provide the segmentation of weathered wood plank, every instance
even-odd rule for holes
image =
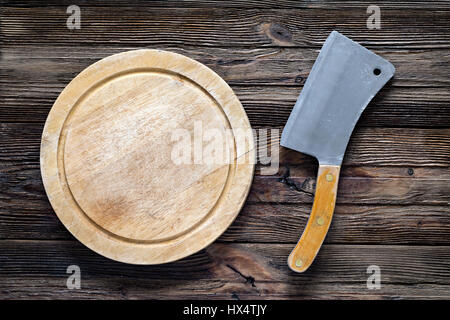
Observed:
[[[334,219],[325,243],[354,244],[410,244],[433,245],[450,245],[450,219],[447,206],[433,206],[419,205],[402,206],[358,205],[337,205],[334,215]],[[311,210],[311,205],[299,204],[294,205],[274,204],[255,204],[247,203],[233,224],[218,241],[223,242],[278,243],[295,243],[304,229]],[[36,200],[25,200],[8,202],[2,199],[0,213],[0,239],[71,239],[70,234],[59,221],[47,200],[45,198]]]
[[[131,7],[82,7],[82,28],[72,33],[66,26],[67,15],[65,7],[44,7],[26,8],[4,7],[2,15],[2,38],[5,44],[17,43],[22,44],[37,43],[42,44],[62,44],[74,46],[140,44],[144,45],[181,44],[200,46],[231,46],[250,47],[273,46],[320,47],[328,34],[335,29],[372,48],[388,47],[395,48],[450,48],[448,11],[436,10],[410,9],[406,15],[404,9],[391,9],[383,11],[381,30],[371,30],[366,27],[367,14],[365,8],[355,8],[347,7],[343,10],[325,6],[321,8],[299,9],[254,9],[242,10],[214,8],[189,9],[142,7],[138,9]]]
[[[135,7],[190,8],[238,8],[242,9],[251,8],[292,8],[303,9],[332,7],[337,9],[356,8],[367,8],[369,4],[367,1],[342,0],[338,1],[321,0],[309,1],[287,0],[280,0],[276,1],[270,0],[234,0],[230,1],[214,0],[167,0],[163,1],[135,0],[110,0],[104,1],[80,0],[76,2],[80,6],[104,6],[127,7],[131,6]],[[448,1],[432,1],[414,0],[406,1],[384,0],[380,0],[376,3],[383,8],[390,9],[394,8],[417,9],[438,9],[442,10],[450,8]],[[42,2],[38,0],[17,1],[13,0],[5,0],[3,5],[14,7],[42,7]],[[46,2],[46,6],[69,6],[73,4],[70,0],[51,0]]]
[[[336,218],[336,231],[331,231],[330,242],[369,243],[416,243],[449,243],[445,228],[448,224],[447,207],[423,206],[427,204],[447,205],[450,201],[449,191],[447,187],[450,180],[450,170],[446,168],[356,167],[344,167],[341,174],[336,215],[344,218]],[[276,242],[295,241],[302,229],[308,216],[313,198],[316,166],[282,166],[276,176],[260,176],[257,170],[248,200],[248,204],[225,236],[224,241]],[[39,165],[37,161],[33,163],[4,165],[0,171],[0,238],[67,238],[67,233],[55,216],[45,194],[40,177]],[[284,234],[288,225],[298,225],[298,230],[288,235]],[[383,203],[396,205],[401,204],[420,204],[421,206],[400,207],[396,206],[378,206]],[[279,205],[275,203],[295,203],[295,206]],[[358,203],[365,205],[360,207],[345,205]],[[251,203],[265,203],[269,204],[250,205]],[[359,221],[364,227],[358,226]],[[372,234],[369,239],[366,234]]]
[[[72,290],[67,289],[65,279],[53,278],[46,277],[29,279],[17,278],[0,279],[1,286],[0,291],[0,299],[49,299],[53,300],[74,299],[155,299],[194,300],[198,299],[255,300],[270,300],[293,299],[297,300],[326,299],[371,299],[448,299],[450,295],[450,286],[446,285],[426,284],[411,285],[383,284],[379,290],[369,290],[362,284],[328,284],[316,283],[301,287],[297,287],[283,282],[265,282],[259,283],[257,288],[242,282],[212,281],[186,281],[182,283],[177,280],[167,280],[163,281],[143,279],[136,280],[120,277],[82,280],[82,289]]]
[[[429,170],[426,176],[421,177],[417,174],[422,168],[397,169],[404,172],[403,176],[398,175],[370,176],[377,168],[355,167],[353,171],[345,167],[341,173],[337,204],[347,204],[422,205],[446,205],[450,203],[450,192],[447,187],[450,180],[448,168]],[[315,186],[316,173],[312,169],[300,174],[289,172],[289,167],[281,167],[279,173],[273,176],[262,176],[257,173],[253,180],[253,184],[247,201],[253,203],[275,203],[308,204],[312,203]],[[0,199],[6,207],[10,203],[20,208],[20,203],[24,204],[29,208],[27,201],[38,201],[32,206],[37,206],[47,211],[47,205],[42,206],[41,201],[46,202],[46,197],[41,180],[39,165],[35,164],[11,165],[2,166],[0,172],[0,181],[2,182],[0,190]],[[378,168],[381,171],[389,168]]]
[[[344,160],[344,165],[373,166],[421,166],[448,167],[450,162],[450,129],[426,129],[404,128],[364,128],[356,127],[348,146]],[[38,163],[41,134],[43,127],[43,123],[0,123],[0,161],[6,164],[18,161]],[[313,158],[300,153],[280,147],[279,152],[279,160],[281,164],[310,165],[316,163]],[[272,142],[279,146],[279,137]],[[278,128],[280,136],[282,128]],[[271,148],[270,142],[267,147]]]
[[[107,56],[126,51],[146,48],[161,49],[179,53],[202,62],[218,73],[231,85],[276,85],[301,86],[306,79],[318,54],[319,49],[307,48],[253,48],[249,49],[241,48],[202,48],[186,46],[163,46],[93,47],[88,50],[78,47],[69,47],[29,45],[21,45],[13,44],[1,47],[2,55],[0,59],[0,80],[3,85],[16,85],[18,90],[24,87],[23,83],[32,84],[37,87],[29,93],[25,91],[20,93],[31,96],[32,91],[43,90],[43,86],[49,86],[48,92],[58,92],[76,75],[89,65]],[[376,50],[375,52],[392,62],[396,67],[395,77],[389,82],[389,87],[419,87],[434,87],[449,86],[448,70],[450,69],[450,49],[435,49],[433,50]]]
[[[173,263],[152,266],[132,265],[116,262],[100,256],[76,241],[22,241],[2,240],[0,244],[2,254],[0,258],[1,271],[0,279],[7,277],[67,277],[66,270],[69,265],[75,264],[80,267],[84,279],[124,276],[131,279],[166,280],[197,280],[248,281],[257,287],[260,282],[271,281],[285,281],[297,286],[325,283],[352,283],[364,286],[368,277],[366,271],[369,265],[378,265],[381,270],[383,283],[408,284],[450,284],[450,246],[402,246],[324,245],[315,262],[308,272],[301,275],[296,274],[289,269],[286,263],[286,258],[292,248],[292,244],[225,244],[215,243],[196,254]]]
[[[447,103],[450,97],[449,89],[423,88],[408,89],[388,87],[380,92],[368,106],[362,115],[358,123],[359,127],[414,127],[423,128],[448,127],[450,123],[450,108]],[[301,88],[289,87],[233,87],[233,88],[243,105],[253,126],[264,126],[269,127],[284,126],[300,92]]]
[[[345,177],[340,177],[337,203],[344,204],[352,203],[355,204],[417,204],[421,203],[446,205],[450,203],[450,193],[447,187],[450,180],[424,180],[405,178],[381,178]],[[281,178],[269,176],[267,177],[258,177],[254,179],[253,185],[247,201],[256,202],[297,203],[312,202],[315,185],[315,180],[311,177]]]
[[[435,244],[450,244],[450,216],[448,215],[450,170],[446,168],[438,168],[356,167],[343,167],[334,221],[325,243]],[[276,176],[264,176],[256,175],[246,205],[236,220],[219,241],[228,242],[271,242],[275,243],[296,242],[305,225],[309,215],[313,198],[316,167],[289,167],[289,176],[286,167],[282,167]],[[71,237],[56,217],[46,196],[40,177],[39,164],[5,165],[0,172],[0,239],[67,239]]]
[[[450,221],[447,206],[368,206],[338,205],[335,210],[332,224],[324,243],[331,244],[393,244],[448,245],[450,241],[450,227],[447,227]],[[218,241],[223,242],[296,243],[303,231],[311,211],[311,206],[301,205],[292,206],[277,204],[247,204],[232,225]]]
[[[401,128],[361,128],[357,125],[349,142],[344,159],[344,165],[399,166],[440,166],[447,167],[450,159],[450,139],[448,129],[423,129]],[[280,147],[279,154],[280,163],[285,164],[297,164],[310,163],[312,158],[295,151]],[[279,144],[279,139],[274,139],[271,143]],[[267,144],[266,148],[271,148],[271,144]],[[279,129],[280,135],[282,130]]]
[[[398,127],[423,128],[450,127],[450,106],[447,102],[450,98],[450,91],[445,88],[428,88],[418,89],[390,88],[391,90],[382,90],[369,105],[366,109],[358,123],[359,127]],[[5,84],[0,95],[0,122],[44,122],[53,104],[64,87],[54,87],[51,83],[46,87],[40,83],[38,88],[35,84],[28,82],[28,87],[23,82],[18,85],[14,84]],[[234,91],[242,103],[253,126],[271,127],[284,126],[302,88],[292,87],[250,87],[232,86]],[[48,92],[52,90],[56,92]]]
[[[401,128],[361,128],[357,127],[350,140],[344,161],[344,165],[386,165],[391,166],[395,165],[402,166],[448,166],[450,155],[450,144],[449,129],[423,129]],[[42,132],[43,124],[29,123],[2,123],[0,127],[0,136],[3,148],[0,157],[0,161],[30,161],[37,160],[39,156],[40,137]],[[281,164],[312,164],[312,157],[281,147],[278,156]],[[271,149],[271,144],[279,145],[279,138],[276,138],[266,146]],[[279,130],[273,134],[280,136],[282,128],[273,128]],[[265,149],[263,145],[258,147]]]
[[[287,119],[316,56],[317,51],[310,49],[291,49],[289,54],[277,48],[269,49],[240,50],[234,57],[231,49],[216,49],[208,49],[203,52],[191,49],[173,50],[198,59],[215,70],[230,83],[243,104],[253,126],[283,126]],[[55,48],[15,48],[7,47],[0,62],[0,122],[40,122],[44,121],[57,96],[74,76],[83,69],[104,56],[123,51],[122,49],[103,48],[90,51]],[[398,74],[388,87],[380,92],[364,113],[359,123],[360,126],[399,127],[448,127],[450,123],[448,77],[450,53],[441,51],[410,54],[406,51],[393,53],[392,58],[407,61],[398,64]],[[405,84],[415,88],[404,88]],[[423,88],[415,85],[432,86]]]
[[[270,300],[293,299],[297,300],[326,299],[371,299],[450,299],[450,286],[437,284],[383,284],[379,290],[368,290],[364,283],[311,283],[306,286],[295,286],[287,282],[259,282],[256,288],[245,282],[188,280],[181,282],[177,280],[167,280],[129,279],[125,277],[114,277],[82,280],[81,289],[69,290],[66,285],[66,279],[47,277],[29,278],[25,279],[21,278],[0,278],[0,299],[49,299],[53,300],[74,299],[115,299],[149,299],[194,300],[198,299],[255,300]]]

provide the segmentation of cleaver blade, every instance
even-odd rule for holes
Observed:
[[[361,114],[373,97],[386,83],[393,76],[395,69],[391,63],[334,30],[325,42],[284,128],[281,139],[281,146],[289,148],[316,157],[320,164],[329,164],[340,165],[342,161],[350,136]]]
[[[310,266],[318,252],[328,230],[334,209],[340,168],[351,134],[361,114],[373,97],[389,80],[393,76],[395,69],[391,63],[336,31],[333,31],[326,40],[321,50],[284,128],[281,139],[281,146],[292,149],[316,157],[319,163],[319,170],[317,180],[315,197],[312,211],[303,235],[289,257],[288,262],[291,269],[297,272],[303,272]]]

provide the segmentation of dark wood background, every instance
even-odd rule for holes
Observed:
[[[0,108],[0,298],[150,298],[198,299],[202,298],[249,299],[357,298],[366,299],[429,298],[450,298],[450,1],[276,1],[169,1],[48,1],[48,6],[37,0],[25,2],[2,1],[1,11]],[[72,78],[87,66],[108,55],[137,48],[159,48],[182,53],[209,66],[230,84],[242,102],[254,127],[282,128],[327,35],[335,29],[350,37],[391,61],[398,68],[395,77],[377,96],[364,113],[349,144],[342,172],[335,216],[327,238],[315,263],[306,274],[294,274],[286,265],[287,256],[303,230],[311,208],[317,164],[312,158],[282,149],[280,157],[281,167],[275,176],[261,176],[257,170],[247,203],[235,222],[219,240],[201,252],[177,262],[158,266],[134,266],[111,261],[89,250],[71,236],[58,220],[46,197],[39,170],[39,145],[44,122],[55,99]],[[81,29],[69,31],[66,26],[67,7],[73,3],[81,7]],[[381,7],[381,30],[368,30],[366,9],[372,3]],[[81,290],[68,290],[66,268],[73,264],[81,266]],[[378,265],[381,269],[381,290],[367,290],[368,265]]]

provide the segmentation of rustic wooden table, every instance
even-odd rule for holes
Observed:
[[[0,88],[0,298],[121,298],[185,298],[266,299],[343,298],[381,299],[414,298],[450,298],[450,27],[450,2],[358,1],[168,1],[49,1],[46,7],[38,0],[25,2],[4,1],[1,9]],[[286,258],[304,228],[311,208],[317,164],[313,158],[281,149],[279,171],[276,175],[262,176],[258,167],[247,203],[235,222],[221,238],[203,251],[177,262],[158,266],[134,266],[108,260],[86,248],[69,234],[56,217],[44,192],[39,167],[39,145],[45,119],[57,96],[73,77],[90,64],[111,54],[138,48],[158,48],[181,53],[198,60],[213,69],[231,85],[243,104],[254,128],[282,128],[301,89],[325,38],[334,28],[391,61],[397,68],[395,76],[368,107],[355,130],[347,151],[340,182],[337,207],[329,234],[315,263],[306,274],[294,274],[286,266]],[[77,4],[81,10],[81,29],[69,30],[66,24],[68,5]],[[75,264],[81,268],[81,289],[67,289],[67,267]],[[381,8],[381,29],[367,29],[367,7],[371,4]],[[380,289],[368,289],[367,284],[371,264],[380,267],[381,280]]]

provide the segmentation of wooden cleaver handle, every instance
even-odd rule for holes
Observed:
[[[340,166],[328,165],[320,165],[319,168],[314,201],[311,214],[308,221],[305,229],[298,243],[291,253],[288,259],[288,265],[293,271],[300,272],[306,271],[312,263],[318,252],[323,242],[329,228],[334,210],[340,169]]]

